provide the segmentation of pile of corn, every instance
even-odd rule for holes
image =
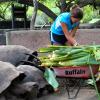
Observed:
[[[51,46],[44,48],[40,48],[39,51],[41,53],[46,53],[45,56],[41,56],[40,59],[42,63],[42,66],[53,67],[57,67],[61,66],[59,67],[63,66],[61,67],[65,66],[63,67],[68,66],[74,66],[89,65],[95,65],[100,64],[100,45],[87,45],[85,46],[74,46],[76,47],[72,46],[74,47],[70,46]]]

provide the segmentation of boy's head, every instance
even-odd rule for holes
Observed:
[[[70,13],[71,11],[71,16],[73,19],[77,19],[73,22],[76,22],[82,19],[83,17],[83,12],[81,8],[77,5],[74,5],[71,9]]]

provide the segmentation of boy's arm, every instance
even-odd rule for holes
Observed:
[[[69,31],[68,33],[68,29],[66,24],[65,23],[61,23],[61,24],[64,34],[70,44],[71,42],[72,45],[76,45],[78,43],[76,41],[70,33]]]
[[[76,32],[79,27],[80,26],[78,26],[74,28],[70,33],[72,37],[75,37]]]

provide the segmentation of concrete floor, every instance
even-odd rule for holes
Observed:
[[[64,89],[59,92],[61,93],[57,93],[46,95],[38,99],[35,100],[99,100],[94,89],[84,88],[82,88],[75,99],[68,99],[67,91]]]
[[[82,86],[76,98],[72,99],[69,99],[68,97],[68,93],[66,89],[66,86],[64,86],[68,83],[64,82],[67,80],[65,79],[59,78],[61,79],[57,78],[58,81],[60,85],[59,88],[59,92],[57,93],[50,94],[46,94],[40,98],[36,99],[37,100],[99,100],[95,90],[93,86],[91,88],[91,86],[86,84],[86,81],[82,81],[81,84]],[[72,97],[76,91],[75,89],[73,93],[71,92]]]

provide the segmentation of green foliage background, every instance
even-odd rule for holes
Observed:
[[[88,6],[83,7],[84,15],[84,17],[82,21],[80,22],[85,23],[87,23],[93,19],[100,19],[100,13],[99,15],[100,11],[100,7],[96,9],[92,8],[94,7],[92,6],[86,5]],[[4,3],[0,3],[0,18],[2,15],[2,19],[1,17],[0,20],[11,20],[12,16],[11,15],[11,6],[9,6],[9,5],[13,3],[16,5],[20,6],[20,4],[13,2],[12,2],[9,4],[8,2]],[[41,2],[45,5],[55,13],[58,15],[60,14],[60,9],[57,7],[56,6],[55,2],[57,1],[55,0],[40,0],[40,2]],[[36,23],[39,24],[44,24],[49,22],[53,22],[52,21],[50,18],[49,19],[47,15],[40,11],[38,11],[38,14]],[[29,21],[30,20],[32,16],[33,12],[33,7],[28,7],[27,13],[27,17]]]
[[[96,9],[98,10],[94,9],[94,7],[92,6],[86,5],[88,6],[83,7],[84,15],[82,22],[84,23],[88,23],[90,21],[94,19],[100,19],[100,13],[99,15],[100,8]]]

